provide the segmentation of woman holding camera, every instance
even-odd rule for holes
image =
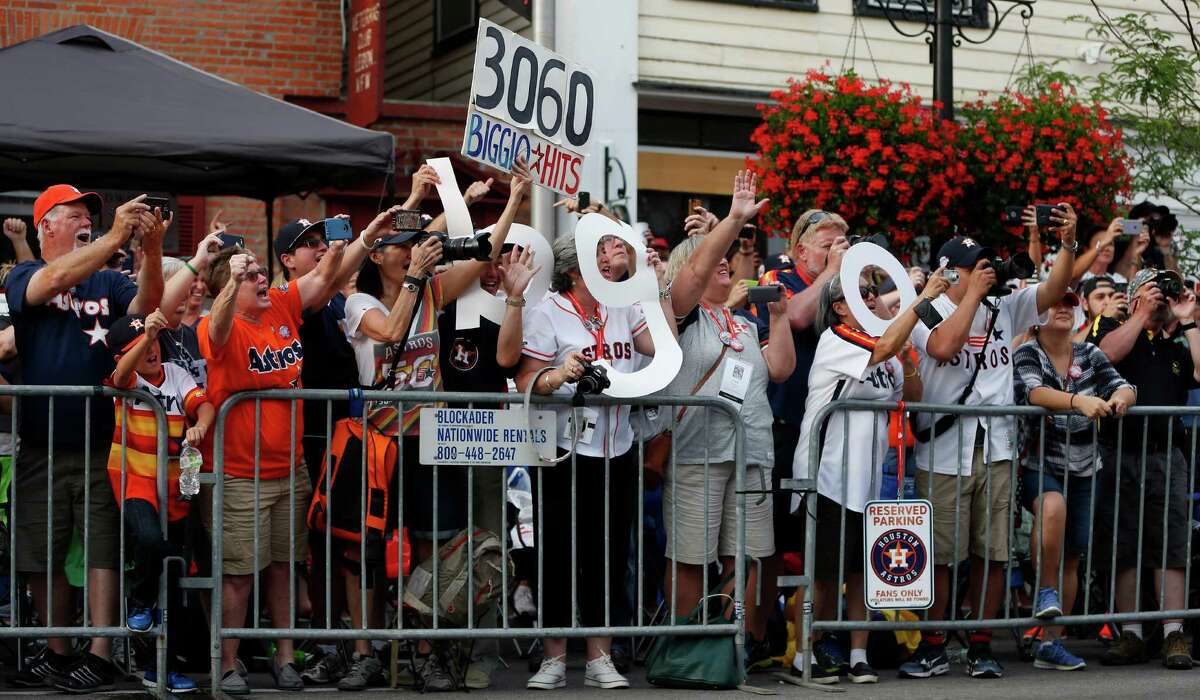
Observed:
[[[440,344],[437,318],[444,306],[469,290],[490,260],[460,260],[436,275],[434,269],[443,259],[443,237],[422,230],[416,220],[375,243],[357,276],[357,290],[346,301],[346,331],[355,352],[360,382],[363,388],[396,391],[437,391],[441,389]],[[401,413],[395,404],[367,406],[370,425],[389,436],[403,435],[404,520],[419,563],[432,556],[435,541],[448,539],[467,525],[467,479],[462,468],[440,466],[435,489],[434,470],[419,463],[418,421],[421,405],[405,404]],[[453,685],[436,659],[429,658],[420,668],[424,690],[451,690]],[[498,257],[516,210],[513,198],[490,237],[491,256]],[[348,599],[360,591],[359,564],[346,567]],[[350,599],[347,607],[357,616],[361,607],[359,601]],[[358,558],[359,547],[348,547],[346,553],[352,562]],[[369,644],[361,640],[358,652],[369,653]],[[396,522],[395,510],[388,515],[388,522]],[[428,645],[423,643],[419,651],[427,653]]]
[[[771,343],[749,313],[732,313],[724,306],[733,285],[727,254],[743,227],[765,206],[766,200],[755,203],[756,176],[746,170],[736,175],[729,215],[706,235],[690,236],[673,250],[666,270],[672,286],[672,307],[679,327],[684,359],[679,373],[663,393],[669,395],[725,396],[737,405],[744,430],[747,489],[770,483],[770,466],[774,462],[771,433],[772,415],[767,396],[767,383],[783,381],[795,370],[795,352],[783,299],[769,302]],[[703,568],[720,558],[723,573],[731,571],[736,553],[736,513],[735,428],[727,413],[699,408],[669,407],[677,413],[673,433],[675,464],[664,472],[664,521],[668,537],[664,592],[674,599],[674,615],[688,616],[703,596]],[[774,551],[771,498],[754,496],[746,498],[746,555],[756,558],[770,557]],[[749,662],[770,658],[764,638],[766,618],[758,615],[753,593],[757,588],[753,566],[746,579]]]
[[[558,406],[558,449],[563,453],[575,449],[572,463],[536,470],[542,510],[535,526],[543,537],[538,547],[544,547],[541,626],[570,627],[573,621],[571,562],[575,563],[579,590],[576,598],[580,625],[604,626],[625,590],[625,573],[634,515],[638,466],[627,406],[567,408]],[[633,372],[638,367],[635,353],[652,357],[655,348],[639,306],[610,308],[596,299],[581,276],[574,233],[555,239],[552,290],[528,315],[525,324],[525,343],[516,381],[519,390],[543,394],[573,395],[579,387],[596,393],[604,387],[591,360],[604,358],[618,371]],[[626,688],[629,683],[616,669],[610,656],[611,637],[588,637],[585,685],[603,688]],[[553,689],[565,686],[565,638],[544,639],[544,658],[540,670],[527,682],[530,689]],[[630,266],[624,245],[609,245],[606,238],[594,253],[602,274],[612,280],[613,269],[625,270]],[[661,303],[668,314],[671,296],[655,252],[646,259],[658,271]],[[570,553],[572,532],[576,532],[574,558]],[[605,580],[605,548],[609,576]],[[603,526],[608,506],[607,533]]]

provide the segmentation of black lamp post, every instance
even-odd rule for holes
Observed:
[[[955,0],[856,0],[861,12],[884,16],[896,32],[911,38],[923,37],[930,46],[930,61],[934,67],[933,98],[942,103],[941,113],[944,119],[953,119],[953,49],[965,42],[978,45],[989,41],[1008,17],[1016,10],[1025,22],[1032,17],[1036,0],[958,0],[971,6],[970,12],[954,12]],[[964,26],[980,28],[981,36],[972,36],[964,31]],[[918,23],[921,28],[915,31],[901,27],[899,23]]]

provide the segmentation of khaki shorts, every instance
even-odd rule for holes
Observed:
[[[663,490],[664,523],[667,536],[665,556],[683,564],[700,565],[716,561],[718,556],[731,557],[736,555],[737,517],[736,475],[733,461],[709,463],[708,488],[706,493],[704,466],[677,464],[668,471]],[[761,558],[774,554],[771,494],[746,494],[745,511],[746,521],[745,532],[747,556]],[[755,465],[746,469],[745,490],[765,490],[770,484],[770,474]]]
[[[296,467],[294,492],[289,477],[260,481],[256,506],[254,479],[225,476],[222,545],[223,575],[250,575],[255,573],[254,520],[258,522],[257,562],[259,571],[274,562],[303,562],[307,554],[307,512],[310,504],[311,490],[307,469],[301,464]],[[206,488],[202,503],[204,526],[210,534],[213,530],[211,486]],[[294,531],[289,525],[290,503],[294,503]]]
[[[984,466],[982,462],[982,448],[977,447],[974,452],[971,474],[960,478],[954,475],[932,474],[932,486],[929,471],[917,471],[916,479],[918,497],[930,500],[933,507],[934,552],[935,564],[947,565],[966,560],[969,554],[997,562],[1007,562],[1009,557],[1010,501],[1012,486],[1011,478],[1012,464],[1010,460],[994,462]],[[958,522],[958,549],[954,551],[956,523]]]

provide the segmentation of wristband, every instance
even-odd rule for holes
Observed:
[[[1194,321],[1186,323],[1179,323],[1179,330],[1181,333],[1185,333],[1198,327]]]
[[[518,308],[526,306],[526,300],[522,297],[507,297],[505,300],[505,304],[509,306]]]
[[[424,277],[417,277],[409,275],[404,276],[404,282],[410,284],[415,285],[421,285],[426,281]]]
[[[1070,395],[1069,408],[1071,410],[1073,410],[1073,406],[1074,400],[1075,399],[1077,395],[1073,393]]]
[[[658,295],[660,300],[668,299],[671,295],[672,287],[672,283],[668,282],[666,286],[660,290]]]
[[[185,260],[184,263],[185,268],[189,270],[192,274],[198,277],[199,273],[197,269],[190,264],[190,262]]]

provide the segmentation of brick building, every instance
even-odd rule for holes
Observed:
[[[347,118],[352,43],[365,41],[352,27],[354,14],[375,5],[381,8],[382,30],[368,40],[377,45],[378,64],[371,76],[383,87],[369,121],[357,124],[392,133],[396,138],[397,172],[395,190],[401,199],[408,190],[410,173],[427,157],[456,154],[460,146],[465,112],[465,95],[454,104],[435,102],[441,95],[415,93],[408,83],[404,62],[427,62],[431,67],[447,60],[446,48],[432,40],[436,13],[440,22],[444,12],[434,6],[464,4],[405,0],[223,0],[214,3],[197,0],[7,0],[0,9],[0,48],[73,25],[87,23],[259,92],[338,118]],[[262,202],[236,197],[178,197],[179,224],[177,252],[189,252],[217,209],[259,251],[265,250],[265,210]],[[350,212],[357,230],[373,217],[386,190],[383,183],[356,191],[325,191],[281,198],[274,203],[275,224],[300,216],[319,218],[329,213]],[[495,219],[508,193],[500,184],[476,209],[480,226]],[[460,187],[487,175],[470,163],[455,159]],[[427,47],[405,39],[415,27],[426,27]],[[466,85],[469,81],[472,44],[457,51],[465,57]],[[439,205],[434,197],[426,204],[433,214]]]

